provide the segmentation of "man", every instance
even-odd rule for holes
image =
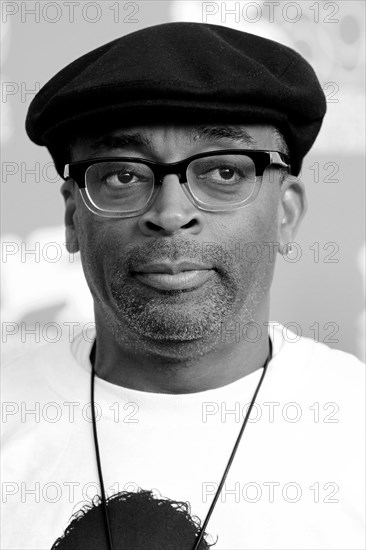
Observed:
[[[123,514],[110,514],[109,497],[115,493],[157,489],[165,499],[186,502],[202,527],[186,550],[208,544],[219,550],[267,549],[363,548],[362,435],[363,367],[355,357],[289,333],[269,322],[269,301],[276,251],[288,255],[306,207],[304,184],[297,178],[302,160],[317,136],[325,113],[325,97],[311,67],[299,54],[277,43],[220,26],[173,22],[133,33],[90,52],[61,71],[40,91],[29,108],[26,131],[34,142],[47,146],[64,181],[62,191],[66,206],[66,238],[69,252],[80,251],[85,276],[94,299],[96,334],[91,343],[81,335],[48,347],[9,366],[9,400],[40,404],[42,411],[55,406],[57,421],[44,414],[38,423],[24,422],[14,414],[7,417],[8,441],[7,507],[17,522],[6,539],[7,548],[50,548],[65,531],[71,515],[96,496],[100,499],[101,548],[117,548],[129,522]],[[173,532],[174,528],[161,507],[161,522]],[[139,548],[137,533],[129,548]]]

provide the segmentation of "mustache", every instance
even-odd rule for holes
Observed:
[[[171,262],[188,261],[209,264],[218,269],[222,266],[228,265],[229,255],[223,253],[223,249],[220,244],[212,242],[199,242],[181,237],[177,237],[168,239],[156,238],[140,244],[127,245],[123,251],[123,256],[119,258],[120,266],[129,271],[134,271],[135,266],[143,266],[155,262]]]

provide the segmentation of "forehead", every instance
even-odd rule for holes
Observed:
[[[77,137],[73,144],[72,151],[74,160],[91,156],[97,156],[125,151],[133,151],[152,154],[176,154],[177,150],[186,155],[212,149],[216,147],[227,147],[266,150],[275,150],[285,152],[285,145],[278,131],[272,125],[224,125],[220,124],[204,125],[154,125],[144,126],[140,125],[95,131],[86,133]]]

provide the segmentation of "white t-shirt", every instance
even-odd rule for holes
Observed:
[[[365,549],[364,506],[364,365],[351,355],[294,335],[277,325],[272,332],[273,356],[229,474],[206,531],[214,550],[277,549]],[[70,343],[67,339],[49,344],[7,366],[3,375],[3,403],[2,548],[8,550],[49,550],[68,525],[73,514],[100,492],[92,432],[90,398],[90,353],[92,344],[80,335]],[[234,383],[209,391],[181,395],[149,393],[124,388],[96,378],[97,427],[106,496],[122,491],[153,490],[156,497],[189,502],[191,513],[203,522],[230,455],[245,413],[262,373],[262,368]]]

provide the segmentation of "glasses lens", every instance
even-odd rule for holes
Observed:
[[[139,210],[145,206],[149,200],[152,194],[154,185],[154,178],[153,173],[149,167],[140,163],[124,161],[119,161],[115,162],[105,162],[97,163],[89,167],[86,172],[86,186],[90,199],[99,209],[119,212]]]
[[[255,186],[256,178],[256,171],[254,162],[249,156],[235,154],[237,155],[219,155],[206,157],[194,160],[189,166],[187,173],[188,181],[191,191],[197,199],[209,205],[232,204],[244,201],[249,198]]]

